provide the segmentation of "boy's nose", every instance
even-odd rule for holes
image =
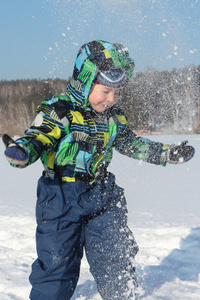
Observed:
[[[111,103],[113,103],[115,99],[114,93],[111,92],[111,94],[110,92],[107,98],[107,101]]]

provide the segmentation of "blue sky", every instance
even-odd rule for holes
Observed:
[[[77,53],[82,44],[95,39],[99,39],[122,43],[129,48],[130,56],[135,60],[136,72],[143,71],[149,66],[158,70],[170,70],[174,68],[181,68],[191,64],[200,65],[200,0],[73,0],[7,0],[0,3],[0,80],[43,78],[61,78],[66,79],[71,75]]]

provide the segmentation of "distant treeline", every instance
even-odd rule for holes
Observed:
[[[35,111],[37,107],[42,101],[51,97],[65,90],[69,80],[53,79],[42,80],[32,79],[33,80],[0,81],[0,134],[5,132],[13,135],[17,134],[21,135],[32,123],[35,118]]]
[[[180,70],[175,69],[171,71],[164,71],[160,72],[153,69],[149,69],[145,72],[137,73],[132,77],[128,86],[125,91],[122,101],[122,106],[126,108],[126,112],[129,118],[132,128],[140,131],[143,127],[144,128],[150,131],[161,131],[167,133],[200,133],[200,67],[191,66]]]
[[[120,104],[124,109],[128,117],[132,129],[139,131],[143,129],[151,131],[159,131],[179,133],[200,133],[200,66],[191,66],[183,69],[159,72],[153,69],[149,69],[144,72],[134,74],[134,75],[125,89]],[[34,79],[32,80],[0,81],[0,134],[6,132],[12,135],[19,134],[23,134],[24,130],[28,128],[34,120],[36,107],[44,100],[61,92],[65,91],[69,80],[53,79],[40,80]]]

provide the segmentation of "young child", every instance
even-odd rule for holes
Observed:
[[[93,276],[97,284],[99,292],[103,300],[117,300],[135,299],[137,283],[135,272],[134,258],[138,250],[137,245],[131,232],[127,225],[127,209],[123,189],[116,185],[114,175],[106,170],[112,158],[113,148],[127,156],[157,165],[164,166],[168,163],[178,164],[190,160],[194,154],[194,148],[184,142],[177,146],[170,146],[139,137],[129,129],[126,116],[117,104],[125,85],[131,77],[134,67],[134,62],[129,56],[128,50],[120,44],[107,42],[98,40],[90,42],[82,46],[77,55],[73,75],[65,93],[44,101],[37,108],[35,121],[20,139],[15,141],[5,134],[2,139],[6,145],[5,155],[11,165],[16,167],[23,168],[30,165],[40,157],[44,166],[43,176],[38,181],[36,213],[37,223],[36,240],[38,257],[32,266],[32,272],[30,276],[32,287],[30,299],[35,300],[67,300],[72,297],[79,277],[80,265],[84,249]]]

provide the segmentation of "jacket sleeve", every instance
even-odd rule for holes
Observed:
[[[25,131],[24,135],[19,139],[15,142],[21,144],[28,154],[29,158],[29,165],[33,163],[38,159],[48,153],[55,150],[57,147],[60,139],[66,134],[65,129],[62,122],[55,112],[53,108],[46,106],[46,109],[41,110],[37,115],[33,123],[29,129]]]
[[[147,162],[153,164],[165,166],[167,161],[167,154],[169,146],[170,145],[164,145],[163,143],[151,141],[150,139],[144,138],[136,135],[128,126],[123,127],[125,128],[119,133],[118,133],[114,143],[114,146],[117,151],[129,157]]]

